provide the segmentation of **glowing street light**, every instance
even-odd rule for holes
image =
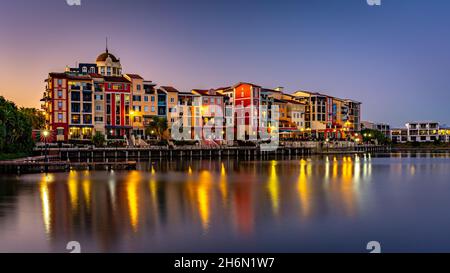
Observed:
[[[50,134],[48,130],[43,130],[42,134],[44,139],[45,150],[44,155],[44,161],[47,162],[48,162],[48,156],[47,143],[47,139],[49,135]]]

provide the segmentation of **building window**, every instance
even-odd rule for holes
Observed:
[[[63,105],[62,101],[58,101],[58,109],[62,109]]]
[[[58,90],[58,91],[57,95],[58,93],[58,98],[62,98],[63,96],[62,90]]]
[[[58,85],[62,85],[62,79],[58,79],[57,82]]]
[[[83,115],[83,123],[86,124],[91,124],[92,122],[92,115]]]
[[[174,102],[174,98],[171,98],[170,101],[172,104]]]
[[[78,103],[71,103],[71,112],[78,113],[80,112],[80,104]]]
[[[78,114],[73,114],[71,120],[72,124],[79,124],[80,122],[80,115]]]
[[[73,92],[72,90],[71,95],[71,100],[74,101],[80,101],[80,92]]]
[[[155,97],[153,96],[151,96],[151,102],[154,102],[155,101]]]
[[[58,113],[58,121],[61,122],[63,121],[63,114],[62,113]]]
[[[139,91],[141,90],[141,85],[139,83],[136,87],[138,92]]]
[[[90,103],[83,103],[83,111],[84,113],[88,113],[92,112],[92,104]]]
[[[96,111],[101,111],[102,109],[101,105],[96,105]]]
[[[151,108],[152,113],[153,112],[155,112],[155,107],[153,105]]]
[[[95,72],[95,67],[91,67],[90,69],[90,73],[95,73],[96,71]]]
[[[147,102],[148,102],[148,96],[144,96],[144,101]]]
[[[148,106],[144,106],[144,112],[148,112],[149,108]]]
[[[87,68],[88,67],[84,66],[82,68],[82,73],[87,73]]]
[[[95,116],[95,121],[98,122],[103,122],[103,117],[99,116],[98,116],[96,118]]]

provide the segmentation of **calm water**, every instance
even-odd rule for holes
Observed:
[[[366,252],[367,241],[378,240],[384,252],[409,251],[450,251],[450,154],[398,155],[386,156],[359,155],[280,159],[262,161],[210,160],[186,160],[175,162],[161,161],[140,164],[140,171],[124,172],[103,172],[73,171],[69,173],[0,176],[0,252],[66,252],[66,243],[73,240],[80,241],[83,252],[327,252]]]

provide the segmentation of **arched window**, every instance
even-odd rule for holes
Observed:
[[[82,68],[82,73],[87,73],[87,68],[88,67],[84,66]]]

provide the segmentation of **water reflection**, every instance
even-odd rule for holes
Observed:
[[[142,171],[118,172],[103,172],[73,171],[49,175],[42,174],[22,176],[19,182],[11,178],[3,183],[19,183],[18,193],[27,187],[29,196],[38,196],[41,212],[34,217],[40,217],[45,235],[36,232],[35,236],[47,236],[49,245],[58,245],[70,240],[84,241],[87,249],[93,251],[176,251],[189,242],[194,251],[199,243],[216,246],[227,245],[222,239],[236,244],[238,249],[253,240],[268,240],[269,236],[260,237],[260,232],[297,237],[289,229],[293,227],[305,228],[305,224],[313,223],[319,219],[337,218],[341,220],[365,217],[362,213],[371,199],[367,197],[374,180],[372,172],[374,167],[378,170],[388,170],[387,177],[394,178],[403,177],[406,173],[410,178],[418,176],[425,171],[442,171],[441,167],[400,160],[394,155],[389,164],[373,165],[378,159],[368,155],[336,156],[331,155],[322,157],[282,159],[266,161],[207,160],[199,161],[191,160],[179,162],[158,161],[139,165]],[[0,206],[0,224],[8,223],[4,209]],[[54,251],[64,251],[57,246]],[[0,191],[0,205],[3,201]],[[34,184],[36,177],[40,183]]]

